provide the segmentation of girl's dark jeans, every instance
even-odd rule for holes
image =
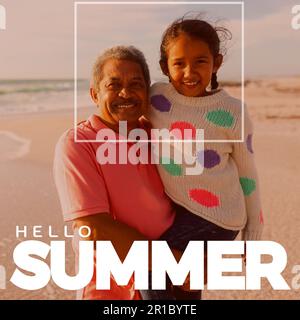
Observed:
[[[186,209],[178,204],[174,204],[176,212],[175,220],[171,227],[158,239],[167,241],[169,246],[183,252],[190,241],[195,240],[205,241],[205,248],[207,241],[211,241],[234,240],[240,231],[228,230],[218,226],[190,212]],[[168,279],[166,290],[141,290],[140,293],[144,301],[145,300],[195,300],[201,299],[201,291],[197,291],[187,292],[179,289],[180,287],[173,287]],[[149,272],[149,287],[151,287],[151,272]]]

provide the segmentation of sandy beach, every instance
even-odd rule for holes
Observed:
[[[67,129],[73,126],[73,111],[54,111],[34,114],[2,116],[0,120],[0,145],[2,149],[0,160],[2,221],[0,229],[0,264],[5,266],[7,274],[7,288],[0,291],[0,299],[74,299],[76,294],[60,289],[51,282],[43,290],[27,291],[17,288],[8,281],[15,268],[12,257],[13,250],[18,242],[25,239],[16,239],[15,232],[16,225],[42,225],[46,230],[50,224],[63,240],[63,223],[61,211],[52,176],[52,168],[54,148],[59,136]],[[259,176],[265,220],[264,240],[273,240],[284,246],[288,255],[288,264],[283,275],[290,287],[295,274],[291,272],[295,265],[300,265],[300,239],[299,235],[300,225],[300,160],[300,78],[291,78],[287,79],[269,79],[253,81],[247,84],[245,91],[245,99],[255,127],[254,147]],[[202,299],[300,299],[300,290],[292,289],[288,291],[274,291],[267,281],[262,281],[262,291],[205,291]],[[68,240],[67,255],[67,271],[73,272],[73,258],[70,239]],[[93,110],[84,109],[84,112],[79,112],[79,120],[86,118]],[[228,91],[239,97],[239,88],[229,86]],[[41,240],[46,242],[50,239],[46,235]],[[32,238],[29,234],[28,239]]]

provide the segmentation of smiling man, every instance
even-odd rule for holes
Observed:
[[[83,225],[89,226],[92,231],[91,236],[86,240],[110,240],[123,261],[131,245],[135,240],[156,239],[172,225],[174,218],[174,212],[170,201],[165,194],[162,184],[155,165],[149,160],[147,164],[140,163],[136,164],[98,164],[96,156],[97,149],[102,142],[74,143],[74,130],[70,129],[61,136],[56,147],[54,165],[54,175],[65,221],[73,221],[73,226],[75,231]],[[143,127],[140,118],[145,112],[148,105],[148,94],[150,82],[149,70],[143,54],[135,48],[118,46],[108,50],[98,57],[94,66],[90,91],[91,97],[97,106],[97,112],[90,116],[88,120],[77,125],[77,140],[96,140],[97,133],[103,129],[113,129],[118,135],[119,121],[127,121],[128,131],[135,128]],[[134,299],[138,296],[133,289],[133,280],[125,287],[117,286],[112,278],[110,291],[95,290],[95,275],[90,284],[78,293],[78,299]],[[77,251],[75,242],[75,252]]]
[[[110,50],[98,58],[95,64],[93,72],[93,82],[90,91],[91,97],[98,107],[98,115],[107,126],[117,131],[119,125],[119,121],[127,121],[128,130],[139,127],[139,118],[145,113],[148,103],[148,94],[150,82],[149,73],[146,64],[140,64],[131,57],[127,56],[123,49],[118,48]],[[134,51],[132,47],[130,50]],[[115,56],[118,58],[113,58]]]

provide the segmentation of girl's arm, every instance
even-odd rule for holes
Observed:
[[[245,105],[244,112],[244,142],[239,142],[233,143],[233,149],[232,156],[237,166],[239,175],[239,183],[240,183],[244,194],[247,216],[247,223],[242,233],[242,240],[259,240],[261,237],[264,222],[263,221],[262,209],[261,205],[259,185],[258,177],[255,163],[254,152],[252,143],[253,137],[253,126]],[[236,125],[236,134],[235,139],[240,139],[242,127],[241,125]],[[238,120],[241,124],[241,119]]]

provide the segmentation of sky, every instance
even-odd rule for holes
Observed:
[[[157,79],[162,77],[158,62],[160,40],[164,30],[173,20],[182,16],[189,11],[198,12],[205,12],[204,18],[213,23],[217,23],[228,28],[232,32],[233,38],[226,44],[227,50],[224,63],[220,71],[220,79],[240,81],[241,77],[242,54],[241,7],[238,3],[232,4],[165,4],[135,4],[131,5],[127,4],[81,4],[77,6],[77,58],[78,78],[89,78],[92,66],[96,58],[103,50],[114,45],[134,45],[143,51],[149,64],[152,78]],[[0,0],[0,4],[6,8],[6,30],[0,30],[0,79],[47,79],[74,78],[74,0]],[[300,75],[300,30],[293,30],[291,26],[292,15],[291,11],[297,0],[245,0],[245,29],[244,40],[245,68],[245,79],[269,76],[277,76]]]

